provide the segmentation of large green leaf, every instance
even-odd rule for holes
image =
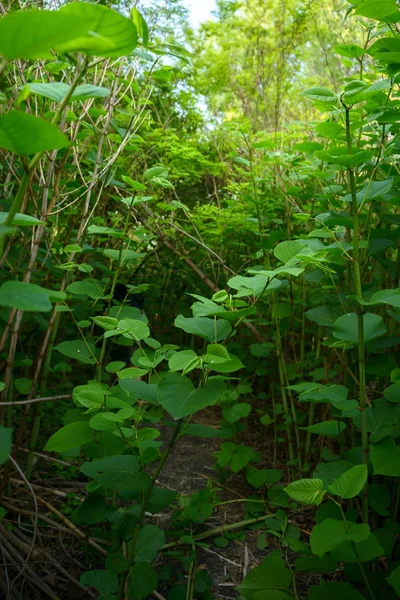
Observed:
[[[319,505],[323,500],[325,493],[322,480],[318,479],[301,479],[293,482],[284,488],[287,494],[293,499],[304,504],[311,505]]]
[[[101,56],[122,56],[131,53],[137,44],[137,31],[133,22],[117,12],[100,5],[87,2],[73,2],[57,11],[35,10],[10,12],[4,17],[0,19],[0,54],[8,60],[19,59],[52,58],[51,49],[62,53],[78,51]]]
[[[158,386],[158,400],[161,405],[175,420],[180,419],[193,414],[198,411],[214,404],[220,399],[226,388],[225,383],[218,380],[210,380],[203,386],[196,389],[190,380],[186,377],[173,373],[168,373],[161,381]]]
[[[333,484],[329,486],[329,490],[334,494],[346,499],[355,497],[361,492],[368,478],[368,471],[367,466],[364,464],[354,466],[350,469],[345,471],[339,478],[335,480]]]
[[[395,591],[398,597],[400,597],[400,566],[398,566],[391,572],[389,577],[387,578],[386,578]]]
[[[52,309],[52,302],[58,302],[63,300],[67,297],[65,293],[44,288],[33,284],[17,281],[7,281],[0,286],[0,306],[8,307],[30,312],[46,312]]]
[[[32,216],[19,213],[16,213],[13,218],[12,225],[17,226],[32,226],[44,224],[41,220]],[[5,212],[0,212],[0,224],[5,222],[9,214]]]
[[[104,292],[101,286],[93,280],[89,279],[84,280],[75,282],[67,286],[67,291],[75,295],[86,295],[93,299],[99,299],[103,297]]]
[[[50,83],[30,83],[28,86],[29,91],[34,94],[42,96],[58,102],[62,101],[69,91],[71,86],[65,83],[59,82],[54,82]],[[93,98],[106,98],[111,92],[106,88],[97,86],[90,84],[83,84],[76,87],[71,97],[71,101],[82,100]]]
[[[358,315],[355,313],[349,313],[338,318],[335,322],[333,330],[334,337],[340,340],[358,344]],[[385,334],[387,330],[382,318],[378,315],[372,313],[363,314],[363,320],[364,342],[366,343]]]
[[[280,556],[280,552],[274,551],[269,553],[267,557],[261,565],[251,570],[246,576],[242,583],[237,588],[241,595],[248,600],[261,600],[270,598],[272,600],[284,600],[292,597],[289,591],[292,579],[291,573]]]
[[[346,429],[346,424],[342,421],[332,420],[328,420],[306,427],[301,427],[300,429],[306,430],[318,435],[322,435],[332,437],[336,437],[340,435],[340,433]]]
[[[99,592],[102,598],[111,598],[113,593],[117,592],[119,588],[118,579],[116,575],[104,570],[94,570],[92,571],[87,571],[82,574],[80,578],[80,584],[84,586],[87,585],[91,586]]]
[[[86,364],[96,364],[96,358],[94,358],[94,347],[92,344],[86,343],[82,340],[74,340],[70,341],[64,341],[53,348],[65,356],[79,361]]]
[[[0,148],[6,149],[19,155],[30,155],[38,152],[56,149],[64,148],[68,146],[69,142],[65,135],[54,125],[43,119],[22,111],[13,110],[0,116]]]
[[[326,553],[331,551],[344,541],[348,541],[359,542],[365,540],[370,534],[370,529],[368,525],[362,524],[356,524],[348,523],[349,531],[347,531],[345,522],[329,518],[324,520],[321,524],[315,525],[311,533],[310,541],[312,552],[321,557]]]
[[[140,491],[146,489],[151,482],[150,478],[147,474],[139,472],[139,464],[134,455],[117,455],[90,462],[86,462],[82,465],[80,470],[86,475],[94,479],[102,486],[106,488],[122,492],[136,490]]]
[[[397,21],[400,20],[400,14],[395,0],[364,0],[357,5],[356,10],[356,14],[381,21],[388,21],[392,22],[393,19]]]
[[[165,543],[165,532],[160,528],[151,524],[145,524],[141,529],[138,536],[135,548],[135,562],[139,563],[144,562],[151,563],[156,558],[159,551]]]
[[[94,433],[87,421],[76,421],[65,426],[52,435],[45,446],[45,450],[50,451],[61,452],[80,447],[84,445],[93,439]]]
[[[343,582],[331,582],[310,586],[309,591],[308,600],[336,600],[340,597],[340,600],[365,600],[365,597],[349,583]]]
[[[374,470],[374,474],[379,475],[393,476],[397,477],[400,476],[400,445],[396,445],[395,441],[390,436],[383,438],[379,443],[371,444],[371,460]]]
[[[195,335],[214,343],[225,339],[230,333],[232,329],[230,323],[225,320],[220,320],[209,318],[199,317],[191,318],[187,318],[180,314],[174,321],[175,326],[183,330],[187,333]]]
[[[380,290],[372,295],[369,301],[364,300],[359,298],[358,301],[363,305],[375,305],[384,303],[396,307],[400,307],[400,288],[396,288],[394,289]]]
[[[148,563],[137,563],[130,569],[127,581],[127,595],[130,600],[142,600],[145,598],[150,597],[153,591],[157,589],[158,581],[157,573],[153,566]]]

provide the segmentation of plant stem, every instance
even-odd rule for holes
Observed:
[[[163,468],[169,456],[177,441],[183,422],[182,420],[179,420],[172,437],[162,456],[155,472],[151,479],[151,482],[143,496],[143,500],[141,510],[135,529],[133,536],[128,545],[128,552],[127,559],[130,566],[133,561],[137,541],[147,508],[155,483]],[[122,600],[124,593],[128,572],[127,572],[122,576],[118,596],[118,600]]]
[[[366,412],[367,399],[366,390],[365,359],[364,328],[364,323],[362,306],[358,305],[358,309],[357,313],[358,317],[358,354],[359,376],[359,399],[361,415],[361,435],[363,458],[363,463],[366,464],[368,459],[368,438]],[[360,267],[359,238],[359,210],[357,200],[356,182],[353,168],[348,168],[349,181],[349,185],[352,201],[352,208],[353,232],[352,242],[353,248],[353,257],[354,285],[357,298],[361,299],[363,295]],[[368,482],[366,482],[362,492],[362,517],[364,523],[368,523]],[[351,134],[350,125],[350,110],[345,106],[346,124],[346,130],[348,153],[352,154]]]
[[[191,538],[195,541],[199,541],[207,538],[216,535],[237,529],[241,529],[250,525],[256,524],[261,522],[267,518],[276,516],[273,512],[272,514],[268,514],[258,517],[226,525],[220,526],[216,528],[206,531],[196,535]],[[175,546],[187,545],[189,542],[178,540],[178,541],[165,544],[162,548],[162,550],[166,550],[177,547]]]

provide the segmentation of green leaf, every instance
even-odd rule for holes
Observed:
[[[66,341],[59,344],[53,348],[65,356],[69,358],[75,359],[82,363],[89,364],[96,364],[96,359],[93,355],[94,349],[93,345],[85,343],[83,340],[75,340],[71,341]]]
[[[287,263],[300,252],[304,250],[304,245],[296,241],[285,241],[280,243],[276,246],[274,250],[274,254],[279,260],[285,264]]]
[[[366,539],[354,543],[354,545],[348,541],[344,541],[333,550],[330,555],[333,560],[337,560],[338,562],[353,563],[357,563],[359,559],[362,562],[368,562],[384,554],[384,550],[378,541],[377,537],[374,534],[370,533]]]
[[[147,325],[143,322],[136,319],[125,318],[119,321],[117,326],[116,333],[128,339],[138,341],[142,341],[150,336],[150,331]],[[105,335],[106,338],[112,332],[108,332]]]
[[[355,44],[338,44],[334,46],[335,52],[342,56],[349,58],[359,58],[365,54],[365,49]]]
[[[316,130],[318,134],[322,137],[330,139],[334,139],[338,138],[344,134],[345,134],[345,128],[338,123],[329,121],[321,124],[317,125]]]
[[[209,318],[203,318],[199,317],[191,318],[187,318],[180,314],[175,320],[174,325],[179,328],[183,329],[186,333],[193,334],[205,339],[209,342],[214,343],[225,339],[230,334],[232,327],[228,321]]]
[[[63,427],[50,437],[44,449],[49,452],[52,451],[61,453],[73,449],[81,447],[93,439],[94,432],[87,421],[78,421],[69,424]]]
[[[150,596],[153,591],[157,590],[158,582],[157,572],[149,563],[138,563],[130,569],[127,581],[127,595],[130,600],[142,600]]]
[[[27,85],[27,87],[31,93],[48,98],[59,103],[63,100],[70,90],[71,86],[65,83],[59,82],[55,82],[51,83],[31,83]],[[90,84],[83,84],[76,87],[69,101],[86,100],[92,98],[105,98],[109,96],[110,92],[107,88],[97,86]]]
[[[19,213],[16,213],[13,219],[12,224],[14,226],[32,226],[44,224],[41,220],[31,216]],[[0,224],[4,223],[7,218],[9,213],[4,212],[0,212]]]
[[[112,330],[113,330],[117,327],[118,323],[118,319],[116,318],[111,317],[107,316],[100,316],[96,317],[91,317],[95,324],[107,331]],[[122,363],[123,366],[125,366],[125,363]]]
[[[362,524],[348,524],[349,529],[348,533],[344,522],[329,518],[324,520],[321,524],[315,525],[311,533],[310,541],[312,552],[321,557],[326,553],[331,551],[344,541],[348,541],[359,542],[367,539],[370,534],[370,529],[368,525]]]
[[[319,479],[301,479],[290,484],[284,488],[285,492],[293,499],[304,504],[311,505],[319,505],[323,500],[325,493],[323,489],[323,482]]]
[[[204,355],[204,360],[211,365],[220,363],[224,363],[230,360],[230,356],[228,352],[224,346],[217,344],[208,344],[207,347],[207,352],[205,356]]]
[[[292,580],[292,576],[281,557],[280,552],[271,551],[261,565],[251,570],[246,576],[242,583],[237,588],[241,595],[248,600],[260,600],[264,599],[279,600],[284,600],[290,598],[289,589]]]
[[[139,36],[142,38],[143,45],[146,46],[148,45],[149,37],[149,33],[147,24],[141,13],[138,11],[136,7],[131,7],[131,17]]]
[[[395,441],[390,437],[386,437],[378,443],[371,444],[371,450],[370,452],[371,460],[374,470],[374,475],[383,475],[396,477],[400,476],[400,445],[396,445]]]
[[[234,423],[238,421],[242,418],[246,418],[249,414],[251,410],[251,405],[247,403],[239,403],[229,407],[223,408],[223,415],[224,419],[230,423]]]
[[[318,435],[322,435],[332,437],[336,437],[340,435],[340,433],[346,429],[346,425],[344,422],[335,420],[330,420],[322,422],[306,427],[299,427],[302,429]]]
[[[335,322],[333,330],[333,336],[338,339],[358,344],[358,315],[355,313],[349,313],[338,318]],[[372,340],[383,335],[388,331],[381,317],[378,315],[371,313],[366,313],[363,317],[364,343],[367,343]]]
[[[168,364],[170,371],[176,372],[177,371],[184,371],[190,364],[194,359],[198,358],[196,353],[192,350],[183,350],[172,355],[172,356],[169,360]]]
[[[8,60],[21,59],[52,58],[51,49],[63,53],[79,51],[100,56],[113,56],[117,57],[130,54],[136,46],[137,38],[137,31],[134,23],[117,12],[100,5],[92,4],[88,2],[74,2],[57,11],[37,10],[12,11],[0,19],[0,54]]]
[[[104,293],[103,289],[96,281],[89,279],[83,279],[85,280],[74,282],[67,286],[67,291],[75,295],[86,295],[93,299],[99,299],[103,297]]]
[[[29,312],[46,312],[52,309],[52,302],[59,302],[67,298],[65,293],[44,288],[37,285],[18,281],[7,281],[0,286],[0,306],[10,307]]]
[[[390,402],[395,403],[400,403],[400,383],[395,383],[384,390],[384,395],[386,399]]]
[[[330,582],[317,585],[310,585],[309,591],[308,600],[336,600],[340,597],[340,600],[365,600],[365,597],[349,583],[345,582]]]
[[[7,461],[11,451],[12,439],[12,429],[0,425],[0,465],[5,463]]]
[[[84,463],[81,467],[81,472],[97,481],[103,488],[119,491],[128,491],[135,490],[142,491],[147,488],[151,481],[149,476],[144,473],[139,473],[139,464],[134,455],[117,455],[106,457],[102,459]]]
[[[258,469],[252,466],[248,466],[246,469],[246,478],[250,485],[255,488],[258,489],[267,483],[270,479],[270,475],[267,469]]]
[[[324,573],[332,572],[336,570],[338,566],[336,562],[328,558],[322,558],[315,556],[301,556],[295,560],[295,567],[297,572]]]
[[[398,567],[394,569],[386,579],[393,588],[398,596],[400,597],[400,566],[398,566]]]
[[[116,575],[104,570],[94,570],[92,571],[87,571],[82,574],[80,578],[80,584],[83,586],[88,585],[96,589],[100,594],[102,598],[109,598],[111,594],[118,592],[119,587],[118,578]]]
[[[211,379],[203,386],[196,389],[188,378],[174,373],[171,373],[164,376],[158,386],[158,400],[161,405],[175,420],[180,419],[193,414],[198,411],[209,406],[213,405],[220,399],[226,388],[225,383],[221,381]]]
[[[362,299],[357,299],[361,304],[366,305],[387,304],[399,308],[400,306],[400,288],[395,288],[397,289],[381,290],[374,293],[371,297],[369,301]]]
[[[339,478],[335,480],[333,484],[329,486],[329,490],[334,494],[346,499],[355,497],[361,492],[368,478],[368,471],[367,466],[364,464],[354,466],[350,469],[344,472]]]
[[[163,530],[154,525],[146,524],[141,529],[138,536],[135,548],[135,562],[139,563],[144,562],[151,563],[156,558],[159,551],[165,543],[165,534]]]
[[[302,96],[303,95],[310,99],[314,102],[321,103],[325,103],[332,106],[337,106],[337,97],[335,93],[326,88],[322,87],[314,87],[306,90],[302,92]]]
[[[397,5],[396,4],[396,0],[364,0],[363,2],[357,5],[355,13],[359,15],[381,21],[385,21],[389,17],[391,22],[391,16],[395,16],[398,18],[395,20],[400,20],[400,17]]]
[[[19,155],[25,156],[44,151],[64,148],[69,146],[69,141],[61,131],[54,125],[43,119],[28,113],[12,109],[9,113],[0,116],[0,148],[6,149]]]

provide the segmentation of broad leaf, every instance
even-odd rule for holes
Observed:
[[[398,477],[400,476],[400,445],[396,445],[396,442],[390,437],[386,437],[378,443],[372,444],[370,453],[371,457],[371,461],[374,469],[374,474]]]
[[[175,326],[190,334],[196,335],[212,343],[215,343],[225,339],[230,333],[232,329],[230,324],[228,321],[209,318],[203,318],[199,317],[193,318],[187,318],[181,315],[179,315],[174,322]]]
[[[180,419],[193,414],[202,409],[215,404],[221,397],[225,390],[225,383],[218,380],[210,380],[203,386],[196,389],[190,380],[186,377],[171,373],[163,378],[158,386],[158,400],[161,405],[175,420]]]
[[[349,313],[338,318],[335,322],[333,330],[334,337],[340,340],[358,344],[358,334],[359,330],[358,325],[358,315],[355,313]],[[367,343],[372,340],[385,334],[387,330],[382,318],[378,315],[372,313],[363,314],[363,322],[364,342]]]
[[[104,570],[95,570],[89,571],[83,573],[80,578],[80,583],[82,586],[89,585],[97,590],[103,598],[110,598],[112,594],[118,592],[119,587],[118,578],[116,575]]]
[[[59,302],[67,298],[65,293],[44,288],[33,284],[16,281],[7,281],[0,286],[0,306],[10,307],[29,312],[46,312],[52,309],[52,302]]]
[[[137,563],[130,569],[127,581],[127,595],[130,600],[142,600],[145,598],[150,597],[153,591],[157,589],[158,583],[157,571],[148,563]]]
[[[87,364],[96,364],[96,359],[94,356],[94,346],[81,340],[75,340],[71,341],[64,341],[53,348],[65,356],[78,360],[80,362]]]
[[[346,424],[342,421],[332,420],[322,422],[306,427],[299,428],[318,435],[322,435],[332,437],[336,437],[340,435],[340,433],[346,429]]]
[[[105,488],[118,491],[143,490],[147,488],[151,481],[148,475],[144,473],[139,473],[139,464],[136,458],[132,455],[115,455],[91,462],[86,462],[82,465],[80,470],[86,475],[96,480],[99,484]]]
[[[281,557],[279,552],[273,550],[267,557],[261,565],[251,570],[246,576],[242,583],[237,588],[241,595],[248,600],[260,600],[263,598],[270,598],[274,600],[282,600],[290,598],[289,589],[292,580],[292,576]]]
[[[51,83],[32,83],[28,84],[28,88],[31,93],[48,98],[56,102],[61,102],[70,90],[71,86],[65,83],[59,82],[55,82]],[[92,98],[105,98],[109,96],[110,92],[107,88],[97,86],[90,84],[83,84],[76,87],[70,99],[70,101],[84,100]]]
[[[321,524],[315,525],[311,533],[310,541],[312,552],[321,557],[326,553],[331,551],[344,541],[348,541],[359,542],[367,539],[370,534],[370,529],[368,525],[354,524],[348,523],[349,531],[347,531],[344,522],[329,518],[324,520]]]
[[[146,524],[141,529],[138,536],[135,548],[135,562],[139,563],[144,562],[151,563],[156,558],[159,551],[165,543],[165,534],[163,530],[156,526],[151,524]]]
[[[368,478],[368,471],[367,467],[364,463],[363,465],[357,465],[346,471],[337,479],[335,480],[333,484],[329,486],[329,490],[334,494],[346,499],[355,497],[361,492]]]
[[[365,597],[349,583],[343,582],[330,582],[317,585],[310,585],[309,591],[308,600],[336,600],[340,597],[340,600],[365,600]]]
[[[50,437],[44,449],[47,451],[53,451],[61,453],[73,449],[80,447],[84,445],[93,439],[94,433],[87,421],[78,421],[69,424],[63,427]]]
[[[64,148],[68,146],[69,142],[65,135],[54,125],[43,119],[22,111],[13,110],[0,116],[0,147],[23,156],[29,155],[43,151]]]
[[[323,489],[323,482],[319,479],[301,479],[290,484],[286,487],[284,489],[289,496],[293,499],[304,504],[311,505],[319,505],[323,500],[325,493]]]

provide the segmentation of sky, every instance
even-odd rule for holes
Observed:
[[[197,27],[203,22],[211,18],[212,18],[211,12],[215,7],[215,0],[184,0],[183,4],[189,9],[190,13],[191,22],[193,27]]]

